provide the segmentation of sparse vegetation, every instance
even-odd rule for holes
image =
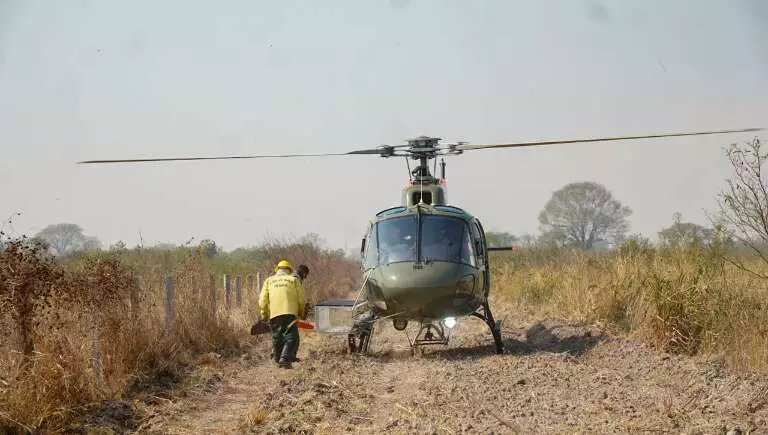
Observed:
[[[45,245],[26,238],[6,239],[0,257],[0,334],[0,428],[51,431],[59,430],[78,418],[83,410],[133,395],[158,395],[157,391],[170,388],[182,379],[186,368],[196,356],[212,352],[225,356],[240,354],[251,324],[255,320],[258,288],[249,289],[246,277],[260,272],[266,278],[277,259],[285,257],[298,264],[302,262],[312,265],[312,273],[306,285],[309,300],[347,293],[356,286],[356,267],[337,252],[323,249],[313,237],[290,243],[272,243],[265,246],[226,253],[213,249],[209,240],[197,247],[181,247],[170,249],[116,247],[109,251],[81,252],[63,258],[53,257]],[[236,307],[233,288],[230,311],[225,308],[222,274],[242,276],[243,306]],[[174,316],[170,329],[165,328],[163,284],[166,276],[174,276]]]
[[[104,401],[164,388],[179,382],[194,356],[214,352],[225,356],[237,355],[255,311],[255,298],[246,298],[244,307],[229,314],[223,309],[223,287],[217,282],[218,310],[212,314],[206,288],[211,273],[268,273],[275,260],[284,257],[314,265],[312,278],[306,283],[311,298],[332,296],[328,289],[347,292],[355,288],[356,267],[337,252],[320,250],[310,238],[294,243],[279,243],[210,256],[210,250],[195,248],[118,250],[86,254],[55,262],[32,243],[14,240],[1,255],[2,289],[4,308],[0,390],[3,412],[0,416],[10,428],[59,429],[78,416],[78,411]],[[600,325],[617,333],[634,335],[664,351],[690,355],[722,354],[733,369],[768,373],[768,292],[764,280],[727,260],[739,254],[741,263],[765,269],[760,258],[720,244],[716,233],[713,242],[654,247],[642,240],[629,239],[612,252],[589,252],[540,246],[494,255],[495,298],[504,313],[512,306],[536,317],[554,315]],[[167,273],[176,276],[177,315],[170,335],[164,333],[162,283]],[[94,371],[93,330],[100,343],[101,374],[99,383]],[[140,277],[138,311],[131,306],[134,276]],[[266,416],[261,410],[248,415],[246,426],[257,426]],[[40,305],[19,297],[23,289]]]
[[[630,240],[614,252],[548,251],[541,249],[524,249],[513,254],[498,254],[495,259],[496,291],[500,299],[533,316],[554,315],[603,326],[618,333],[632,334],[665,351],[690,355],[717,353],[723,355],[732,368],[768,373],[768,289],[764,280],[727,261],[728,252],[720,245],[703,246],[694,242],[685,247],[670,248],[645,246]],[[741,253],[741,263],[766,270],[758,258],[744,259],[748,255]]]
[[[197,246],[128,249],[121,241],[106,251],[90,248],[79,227],[69,225],[69,236],[12,239],[0,234],[0,429],[59,431],[93,406],[112,406],[115,412],[130,414],[118,401],[147,394],[156,398],[184,378],[185,370],[201,354],[210,360],[240,354],[251,323],[255,319],[258,290],[249,280],[259,271],[265,278],[280,258],[312,268],[306,287],[310,306],[319,299],[346,295],[358,288],[359,265],[345,257],[344,252],[324,249],[315,233],[293,242],[278,242],[226,252],[207,238]],[[765,159],[757,139],[743,147],[733,145],[728,154],[736,174],[721,204],[722,216],[711,229],[683,220],[677,213],[671,226],[661,231],[658,246],[639,236],[625,237],[630,210],[613,199],[604,187],[591,183],[575,183],[557,192],[540,216],[546,230],[538,240],[501,233],[489,233],[490,242],[497,246],[519,241],[516,252],[493,254],[493,295],[498,319],[513,310],[535,317],[554,316],[594,324],[618,334],[632,335],[665,352],[695,356],[717,354],[734,370],[768,374],[768,222],[768,191],[760,170]],[[241,276],[244,304],[226,309],[222,276]],[[241,417],[241,429],[257,429],[271,419],[270,407],[255,406]],[[174,314],[166,320],[163,282],[172,275]],[[614,249],[595,250],[599,241],[616,244]]]
[[[691,355],[719,353],[735,368],[768,373],[768,261],[766,257],[768,242],[768,186],[761,171],[767,157],[758,138],[744,144],[731,144],[727,152],[734,174],[721,198],[719,216],[713,219],[712,228],[681,220],[680,214],[675,213],[672,225],[659,232],[660,243],[655,247],[649,240],[637,236],[624,239],[614,250],[599,252],[591,251],[591,240],[600,240],[608,228],[617,234],[614,241],[623,239],[629,210],[610,198],[610,193],[601,186],[588,183],[573,183],[556,192],[539,219],[551,225],[538,241],[511,255],[500,254],[495,263],[496,293],[522,310],[537,314],[552,314],[604,325],[617,331],[636,335],[662,350]],[[551,243],[552,230],[570,238],[571,243]]]

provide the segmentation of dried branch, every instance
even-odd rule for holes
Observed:
[[[727,151],[727,155],[734,171],[734,178],[727,180],[728,188],[726,192],[721,193],[718,205],[723,224],[723,231],[732,238],[737,240],[760,258],[764,263],[768,265],[768,253],[766,249],[768,245],[768,187],[763,177],[762,167],[768,158],[768,153],[761,153],[761,139],[755,138],[743,145],[731,144]],[[743,270],[764,278],[768,278],[763,274],[753,270],[737,259],[729,259],[728,261]]]

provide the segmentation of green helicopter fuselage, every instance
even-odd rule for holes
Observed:
[[[444,204],[444,190],[438,183],[426,186],[415,186],[404,189],[404,205],[383,210],[370,222],[361,247],[362,265],[364,280],[363,288],[368,307],[376,317],[407,320],[428,321],[470,315],[487,300],[490,286],[487,248],[484,230],[479,220],[463,209]],[[425,199],[431,202],[435,200],[438,204],[425,203]]]

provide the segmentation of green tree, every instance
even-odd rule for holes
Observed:
[[[537,238],[535,242],[537,246],[541,247],[550,248],[560,248],[569,245],[568,238],[566,234],[562,229],[558,228],[549,228],[542,231],[542,234]]]
[[[507,232],[503,232],[487,231],[485,235],[487,240],[488,247],[507,247],[511,245],[517,241],[517,237]]]
[[[209,239],[205,239],[200,242],[199,247],[198,247],[203,254],[204,255],[209,258],[213,258],[219,254],[219,249],[217,245],[213,240]]]
[[[668,247],[681,247],[695,245],[711,245],[714,235],[714,230],[691,222],[683,222],[681,213],[674,213],[673,218],[673,224],[658,233],[661,244]]]
[[[35,238],[44,241],[49,248],[51,254],[58,256],[64,256],[76,252],[83,251],[98,250],[101,246],[101,242],[95,237],[86,236],[79,225],[70,223],[51,224],[36,234]]]
[[[534,246],[537,244],[537,240],[536,236],[531,234],[525,233],[518,238],[517,243],[522,247],[529,247],[529,248]]]
[[[118,240],[116,243],[110,246],[110,250],[115,251],[123,251],[127,250],[127,248],[126,244],[122,240]]]
[[[623,239],[629,228],[628,218],[632,211],[615,199],[610,191],[601,184],[593,182],[575,182],[566,185],[554,193],[539,215],[539,221],[542,226],[542,239],[550,241],[561,246],[572,246],[587,250],[592,249],[596,242],[614,243]]]

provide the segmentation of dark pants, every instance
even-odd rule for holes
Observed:
[[[294,323],[289,327],[292,322],[297,319],[294,315],[287,314],[274,317],[270,322],[274,352],[274,358],[277,363],[288,363],[295,362],[299,344],[299,335],[297,323]]]

